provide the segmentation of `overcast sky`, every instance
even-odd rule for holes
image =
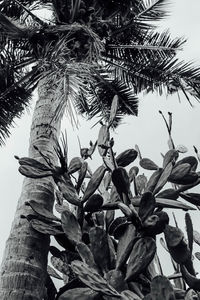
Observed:
[[[138,118],[132,117],[126,118],[121,126],[113,134],[116,140],[115,145],[115,151],[120,152],[129,148],[134,148],[135,144],[138,144],[144,157],[148,157],[152,159],[157,163],[161,163],[161,153],[167,152],[167,132],[158,110],[162,110],[166,115],[168,110],[173,112],[174,122],[173,131],[173,135],[176,145],[183,144],[189,149],[189,154],[194,156],[193,147],[194,144],[200,151],[200,128],[199,124],[200,108],[200,104],[194,100],[192,109],[183,95],[181,98],[181,104],[176,96],[166,98],[153,95],[148,95],[140,99]],[[29,131],[34,103],[33,99],[30,111],[25,113],[21,120],[16,120],[16,127],[11,131],[12,135],[6,142],[6,146],[0,147],[0,183],[1,189],[0,212],[0,234],[1,238],[0,245],[0,262],[2,257],[5,242],[8,237],[15,210],[20,193],[23,178],[17,171],[18,165],[13,155],[26,156],[28,147]],[[162,25],[163,28],[169,28],[173,36],[185,36],[188,40],[183,51],[178,55],[186,61],[191,60],[200,65],[200,0],[172,0],[169,9],[171,15]],[[94,129],[90,129],[94,121],[88,122],[80,119],[81,125],[79,132],[74,131],[66,118],[63,121],[63,127],[66,126],[68,133],[69,149],[69,153],[71,157],[79,155],[79,149],[77,139],[77,134],[79,135],[82,146],[88,146],[90,139],[94,141],[96,139],[99,127],[97,125]],[[195,215],[194,225],[198,231],[197,212]],[[180,218],[184,218],[184,213],[179,213]]]

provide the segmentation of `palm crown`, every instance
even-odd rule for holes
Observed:
[[[29,101],[33,90],[41,79],[51,80],[55,85],[55,97],[60,97],[60,111],[67,104],[69,111],[73,112],[72,105],[81,113],[87,113],[89,117],[97,115],[107,120],[113,96],[117,94],[119,98],[119,108],[115,124],[117,124],[123,114],[130,114],[137,115],[138,102],[137,95],[142,91],[149,92],[157,90],[160,94],[164,92],[171,93],[182,91],[190,102],[189,94],[199,99],[200,69],[190,64],[178,61],[175,56],[177,51],[185,41],[181,38],[171,40],[169,32],[156,33],[154,24],[166,15],[165,6],[166,0],[136,0],[132,1],[92,0],[41,0],[37,1],[25,0],[21,1],[15,0],[5,0],[0,2],[0,43],[1,47],[0,66],[0,76],[1,80],[0,93],[0,142],[2,143],[9,132],[9,128],[15,116],[19,116]],[[32,12],[42,8],[48,10],[51,17],[47,20],[41,19]],[[55,114],[59,114],[58,110]]]

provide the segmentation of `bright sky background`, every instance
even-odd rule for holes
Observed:
[[[193,144],[200,150],[200,119],[200,104],[194,100],[193,103],[194,107],[192,109],[183,95],[181,96],[182,103],[180,104],[177,96],[165,98],[164,96],[148,95],[140,99],[138,118],[133,117],[124,119],[124,123],[118,128],[113,136],[116,137],[115,149],[118,153],[129,148],[134,148],[135,144],[139,145],[143,156],[148,157],[155,161],[157,164],[161,164],[161,157],[160,152],[164,153],[168,150],[167,145],[167,132],[163,121],[157,110],[161,110],[167,115],[168,110],[173,112],[174,125],[173,128],[173,136],[176,145],[183,144],[188,147],[190,155],[194,155]],[[23,176],[18,173],[18,164],[13,155],[23,156],[27,156],[29,134],[32,112],[34,105],[34,99],[30,110],[24,114],[21,120],[16,120],[16,127],[11,131],[12,135],[6,142],[6,146],[0,147],[0,185],[1,189],[0,210],[0,262],[2,258],[5,242],[8,237],[11,225],[14,215],[18,199],[20,195]],[[173,36],[183,36],[189,40],[183,49],[185,50],[178,55],[186,61],[191,60],[200,65],[200,0],[171,0],[171,4],[167,7],[172,15],[163,23],[162,28],[169,28]],[[68,132],[69,150],[70,157],[79,156],[79,148],[77,140],[77,134],[79,135],[82,146],[87,147],[90,140],[95,141],[99,127],[97,126],[91,130],[91,127],[96,121],[88,122],[80,119],[81,124],[79,132],[73,130],[66,118],[62,121]],[[198,215],[194,213],[193,221],[195,229],[199,230]],[[183,225],[184,212],[177,213]],[[141,175],[145,170],[141,169],[140,171]]]

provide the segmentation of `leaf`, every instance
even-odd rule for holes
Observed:
[[[161,198],[157,198],[156,196],[155,200],[156,198],[156,204],[158,207],[173,208],[187,210],[194,210],[196,209],[191,206],[187,205],[177,200],[176,201],[169,199]]]
[[[72,212],[66,210],[61,213],[61,221],[63,229],[68,239],[74,244],[81,242],[82,236],[82,234],[80,226],[76,218]]]
[[[153,212],[155,208],[155,199],[151,192],[147,192],[143,194],[141,198],[138,214],[141,219],[142,223],[148,216],[152,215]]]
[[[131,163],[137,158],[138,154],[138,152],[134,149],[129,149],[127,150],[126,150],[121,153],[116,157],[116,161],[118,166],[125,167],[129,165]]]
[[[197,161],[196,157],[192,156],[189,156],[185,157],[177,162],[176,165],[176,166],[187,163],[191,165],[191,169],[192,171],[196,171],[197,165],[198,165],[198,161]]]
[[[159,198],[164,198],[173,200],[177,200],[179,196],[179,192],[177,190],[173,189],[166,189],[160,192],[160,193],[155,196]]]
[[[62,278],[52,267],[48,265],[47,268],[47,272],[50,276],[60,280],[62,280]]]
[[[83,262],[87,264],[88,266],[93,268],[96,269],[97,267],[95,263],[93,255],[89,247],[85,244],[81,242],[76,244],[76,249],[80,256]]]
[[[196,209],[192,207],[181,202],[177,200],[176,201],[174,200],[162,198],[157,198],[157,197],[155,198],[156,202],[156,207],[167,208],[173,208],[187,210],[194,210]],[[131,203],[135,206],[139,207],[140,203],[140,197],[134,197],[131,199]]]
[[[26,157],[18,158],[15,156],[15,158],[17,158],[19,163],[20,165],[29,166],[34,167],[32,168],[38,169],[42,171],[51,171],[51,168],[40,162],[32,158]]]
[[[99,293],[95,292],[89,288],[74,288],[66,291],[61,295],[59,296],[58,300],[91,300],[95,300]]]
[[[106,230],[107,232],[110,225],[114,219],[115,215],[115,211],[113,210],[108,210],[107,212],[106,210],[105,219],[106,226]]]
[[[102,228],[97,226],[90,229],[89,234],[91,246],[91,251],[93,255],[94,259],[94,260],[97,265],[103,272],[103,273],[108,272],[110,265],[110,252],[109,248],[107,235],[104,229],[102,229]]]
[[[119,208],[122,212],[127,218],[132,218],[133,216],[132,210],[129,208],[129,206],[121,202],[120,202],[117,204]]]
[[[103,159],[104,164],[107,168],[109,171],[113,171],[115,168],[114,161],[115,160],[110,157],[106,156],[104,156]]]
[[[69,269],[68,264],[61,259],[57,257],[51,256],[51,262],[54,268],[61,272],[63,274],[68,275],[69,273]]]
[[[189,248],[192,254],[193,248],[193,227],[192,220],[188,212],[187,214],[186,212],[185,217],[186,230],[187,232],[188,242]]]
[[[122,291],[121,295],[121,299],[124,300],[142,300],[142,298],[141,298],[136,294],[132,291],[128,290],[123,290],[125,291]]]
[[[168,248],[171,247],[175,247],[179,245],[183,240],[184,239],[184,235],[182,231],[179,228],[168,225],[167,224],[164,234],[165,234],[165,238]]]
[[[123,222],[125,223],[120,224],[117,226],[116,227],[113,232],[114,239],[117,240],[122,236],[124,232],[128,225],[128,222]]]
[[[145,238],[141,238],[134,244],[128,263],[126,277],[126,281],[130,281],[137,277],[140,274],[145,270],[152,260],[156,252],[156,244],[154,239],[150,237],[143,237]]]
[[[193,238],[196,243],[200,246],[200,233],[198,231],[194,230],[193,231]]]
[[[146,189],[147,182],[147,178],[143,173],[142,175],[138,175],[135,179],[136,186],[138,194],[142,194],[145,189]]]
[[[117,112],[119,103],[119,99],[118,95],[115,95],[112,101],[111,107],[109,120],[108,123],[109,128],[113,123],[113,122],[115,119]]]
[[[176,179],[176,184],[185,185],[185,186],[197,183],[198,184],[199,182],[198,181],[199,175],[196,173],[192,171],[190,172],[183,177],[177,180]],[[190,186],[188,189],[191,188]]]
[[[69,208],[69,204],[65,202],[66,203],[64,203],[61,205],[60,206],[57,202],[55,205],[55,208],[58,213],[62,213],[63,211],[71,209]]]
[[[145,169],[148,170],[157,170],[159,167],[151,160],[147,158],[142,158],[139,162],[140,166]]]
[[[110,225],[108,230],[110,235],[113,235],[114,231],[117,227],[117,226],[122,224],[126,222],[127,221],[126,217],[118,217],[114,219]],[[118,205],[117,206],[118,208]]]
[[[153,194],[155,194],[159,192],[164,186],[167,182],[170,175],[172,171],[173,165],[172,167],[172,163],[169,163],[163,170],[161,175],[157,183],[153,192]]]
[[[60,219],[58,218],[52,213],[44,207],[39,203],[33,200],[30,200],[25,203],[26,205],[31,206],[31,207],[35,212],[41,216],[42,216],[50,220],[56,221],[60,221]]]
[[[79,157],[75,157],[73,158],[72,159],[69,164],[69,166],[67,170],[68,172],[68,174],[72,174],[76,172],[81,169],[83,161],[84,160]]]
[[[105,190],[108,190],[111,184],[111,174],[109,171],[104,177],[103,182]]]
[[[174,164],[177,159],[179,155],[177,150],[172,149],[168,151],[165,155],[163,161],[163,168],[167,168],[165,167],[170,163]]]
[[[116,252],[115,247],[116,249],[116,243],[114,239],[110,237],[112,236],[108,235],[107,236],[109,249],[110,257],[110,269],[115,269],[116,265]]]
[[[139,168],[137,166],[133,166],[129,171],[128,175],[129,173],[129,178],[130,182],[132,182],[138,174],[139,172]]]
[[[84,207],[84,211],[89,212],[93,212],[98,211],[101,207],[103,203],[103,197],[99,194],[94,194],[90,196],[87,201]]]
[[[19,170],[20,173],[26,177],[31,178],[42,178],[46,177],[53,176],[53,172],[51,171],[46,171],[40,170],[34,167],[23,165],[21,165],[18,170]]]
[[[144,221],[142,225],[143,225],[143,231],[145,235],[146,236],[150,236],[154,237],[154,236],[163,232],[165,228],[166,224],[170,223],[169,222],[169,218],[167,213],[163,211],[158,211],[156,212],[155,212]]]
[[[76,187],[77,192],[79,193],[80,190],[83,182],[87,173],[88,165],[88,163],[84,161],[82,164],[80,171],[79,169],[79,174],[77,182]]]
[[[100,166],[93,174],[87,186],[84,194],[82,199],[82,203],[83,203],[96,191],[100,184],[103,178],[106,171],[106,168],[104,166]]]
[[[40,220],[34,219],[33,218],[30,222],[30,225],[37,231],[44,234],[51,235],[61,235],[63,234],[62,227],[59,225],[51,223],[46,223]]]
[[[106,125],[102,125],[99,131],[98,140],[97,142],[99,154],[102,156],[105,156],[108,150],[109,145],[108,144],[110,138],[109,129]]]
[[[200,206],[200,194],[196,193],[180,193],[180,196],[185,200],[193,204],[193,205]]]
[[[123,275],[122,271],[114,269],[115,270],[110,270],[106,275],[107,282],[114,288],[116,289],[116,291],[120,293],[127,288],[128,288],[127,283],[126,285],[124,274]]]
[[[188,150],[186,146],[182,145],[178,145],[177,144],[176,149],[179,153],[184,153],[188,152]]]
[[[200,291],[200,279],[197,278],[193,275],[188,272],[187,268],[183,265],[181,265],[181,272],[185,281],[190,288],[196,291]]]
[[[130,184],[128,175],[126,171],[123,167],[119,167],[114,170],[113,169],[112,176],[112,181],[117,191],[120,196],[121,200],[123,200],[123,196],[122,194],[128,195],[130,187]]]
[[[170,134],[169,137],[167,144],[168,142],[169,149],[173,150],[175,148],[174,145],[173,140]]]
[[[138,153],[138,156],[141,161],[142,157],[142,156],[138,145],[136,143],[135,148]]]
[[[116,269],[121,269],[125,264],[131,252],[135,241],[136,231],[134,226],[132,225],[134,224],[129,224],[125,230],[123,234],[120,238],[118,242],[117,253]]]
[[[191,254],[190,250],[189,250],[186,242],[185,241],[184,236],[182,232],[179,228],[166,225],[164,232],[165,238],[170,254],[175,261],[176,262],[179,264],[186,263],[189,265],[191,258]]]
[[[70,203],[77,206],[81,206],[81,202],[80,201],[77,193],[75,188],[72,183],[69,177],[65,176],[65,177],[63,176],[57,180],[56,181],[57,186],[65,199]]]
[[[93,290],[97,292],[99,292],[108,296],[121,298],[120,297],[120,294],[112,287],[107,283],[105,279],[100,276],[95,270],[83,263],[79,261],[73,261],[71,265],[71,266],[73,270],[78,276],[80,280]]]
[[[152,300],[164,300],[162,299],[169,300],[176,300],[173,288],[170,282],[166,277],[162,276],[159,275],[159,276],[154,277],[151,283],[151,294]]]
[[[153,192],[158,182],[159,178],[160,178],[163,171],[163,169],[159,168],[161,169],[156,170],[151,176],[148,181],[144,192]]]
[[[182,164],[174,167],[168,179],[168,181],[175,183],[178,183],[183,177],[189,173],[191,169],[191,165],[187,163],[183,164]]]

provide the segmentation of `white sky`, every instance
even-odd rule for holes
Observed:
[[[200,150],[200,128],[199,124],[200,106],[194,99],[193,103],[195,108],[191,108],[183,95],[181,105],[176,96],[166,98],[153,95],[148,95],[140,100],[138,118],[132,117],[124,119],[124,124],[118,128],[114,137],[116,136],[115,149],[118,153],[129,148],[134,148],[135,144],[139,145],[143,156],[150,158],[160,165],[161,157],[160,152],[166,153],[167,149],[167,132],[158,110],[162,110],[166,115],[168,110],[173,112],[174,119],[173,134],[174,140],[176,144],[183,144],[188,147],[190,155],[194,155],[193,144]],[[5,242],[8,237],[15,210],[20,193],[23,177],[17,172],[18,164],[13,155],[23,156],[27,155],[29,132],[34,101],[31,106],[30,113],[25,113],[21,120],[16,120],[16,126],[12,131],[11,137],[7,139],[6,146],[0,148],[0,177],[1,189],[0,212],[0,262],[2,258]],[[171,15],[166,21],[162,23],[162,28],[170,28],[171,33],[175,36],[185,36],[188,40],[183,52],[179,55],[185,60],[192,60],[200,65],[200,0],[171,0],[172,4],[168,5]],[[90,139],[94,141],[96,139],[98,131],[98,126],[90,130],[91,125],[95,123],[94,121],[90,122],[81,121],[81,126],[78,134],[80,138],[82,146],[88,146]],[[77,139],[77,132],[74,132],[66,118],[62,123],[68,129],[69,153],[70,157],[79,155],[79,149]],[[195,213],[193,221],[197,231],[199,226],[197,213]],[[179,216],[182,221],[184,217],[184,213],[180,211]],[[143,173],[142,168],[139,172]]]

